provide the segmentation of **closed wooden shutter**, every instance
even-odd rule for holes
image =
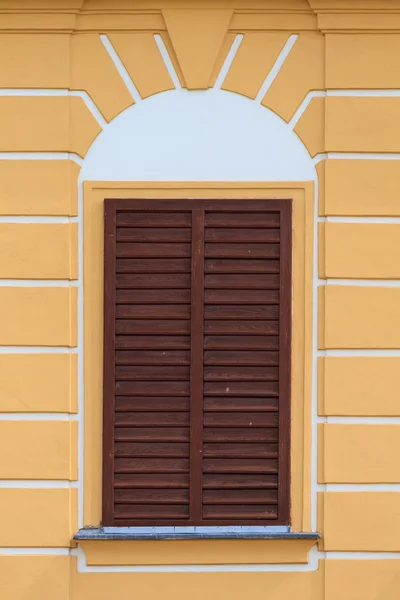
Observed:
[[[103,524],[116,526],[153,525],[236,525],[289,524],[290,343],[291,293],[291,202],[287,200],[105,200],[105,271]]]

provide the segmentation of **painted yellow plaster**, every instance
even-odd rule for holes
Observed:
[[[69,52],[70,39],[68,35],[45,33],[47,34],[33,33],[16,35],[12,33],[1,33],[0,38],[0,88],[67,88],[69,84],[70,69]]]
[[[213,68],[209,83],[210,87],[214,85],[219,74],[230,49],[231,49],[233,43],[236,37],[236,33],[227,33],[225,36],[219,52],[217,56],[216,61]]]
[[[256,31],[265,30],[297,32],[303,30],[305,31],[317,29],[317,17],[309,11],[309,7],[304,4],[295,7],[293,3],[289,8],[287,12],[281,3],[271,8],[269,12],[265,1],[261,4],[254,10],[251,10],[247,4],[247,12],[245,6],[239,11],[235,12],[230,25],[230,29],[238,32],[249,31]],[[294,8],[297,12],[288,12]],[[278,10],[283,8],[282,12]]]
[[[102,42],[99,34],[79,34],[71,37],[71,89],[80,90],[86,90],[108,122],[123,110],[134,103],[132,97],[119,74]]]
[[[319,289],[319,331],[318,336],[320,349],[329,348],[400,348],[400,288],[381,287],[383,288],[368,287],[338,286],[330,285]]]
[[[5,215],[41,215],[60,216],[67,215],[76,216],[78,211],[77,192],[77,180],[79,173],[79,166],[72,160],[0,160],[0,214]]]
[[[392,97],[381,98],[377,97],[328,97],[323,100],[326,106],[326,124],[325,141],[326,151],[351,152],[398,152],[400,148],[400,98]]]
[[[70,107],[69,105],[70,116],[69,129],[70,147],[72,152],[76,152],[79,156],[84,157],[89,148],[94,140],[101,131],[101,127],[90,112],[84,103],[83,99],[76,97],[70,97]]]
[[[89,525],[98,525],[101,519],[102,385],[102,312],[103,268],[102,256],[103,240],[103,214],[104,198],[247,198],[293,198],[293,233],[294,239],[293,270],[292,408],[292,441],[291,492],[292,498],[291,517],[293,530],[310,530],[310,479],[311,450],[310,427],[311,423],[312,327],[312,289],[313,207],[313,183],[290,184],[240,183],[231,184],[221,183],[210,184],[146,183],[86,183],[84,185],[84,224],[85,334],[85,479],[84,524]]]
[[[400,179],[399,162],[394,160],[354,159],[350,160],[336,159],[322,161],[317,167],[320,178],[320,196],[319,211],[320,215],[343,216],[400,216],[400,204],[398,200],[400,193]],[[321,185],[321,177],[322,169],[324,169],[324,181]]]
[[[56,224],[42,224],[0,223],[0,279],[76,279],[78,275],[78,231],[76,223]]]
[[[323,546],[325,551],[400,552],[400,529],[399,492],[361,492],[327,492],[318,494],[319,512],[319,519],[318,528],[323,536]]]
[[[259,91],[266,77],[273,66],[288,38],[287,33],[277,33],[256,32],[252,33],[246,33],[223,84],[223,89],[239,93],[254,99]]]
[[[214,65],[216,61],[229,26],[229,22],[232,16],[232,9],[221,10],[215,9],[211,11],[200,9],[181,10],[177,9],[166,9],[161,12],[165,20],[168,32],[184,77],[187,89],[205,89],[209,87]]]
[[[0,588],[3,598],[9,600],[51,600],[55,598],[59,600],[70,600],[70,556],[33,556],[27,551],[27,555],[11,556],[0,556]]]
[[[318,479],[320,483],[400,483],[400,465],[398,459],[400,448],[400,426],[395,424],[328,424],[319,424],[319,468]]]
[[[167,541],[160,541],[98,541],[84,542],[80,544],[84,550],[88,565],[104,566],[109,565],[169,565],[176,564],[185,565],[208,564],[272,564],[307,563],[309,550],[316,542],[312,540],[239,540],[233,540]]]
[[[132,598],[132,589],[141,600],[151,600],[160,596],[177,600],[203,600],[206,593],[213,600],[242,600],[251,594],[252,600],[265,600],[266,594],[269,600],[286,600],[291,597],[300,600],[321,600],[323,592],[324,569],[320,562],[320,570],[308,572],[211,572],[130,573],[77,573],[76,568],[72,567],[71,591],[73,600],[108,600],[118,594],[118,600],[128,600]]]
[[[319,276],[323,278],[387,279],[400,279],[400,224],[372,224],[338,223],[327,222],[319,224]]]
[[[3,547],[69,547],[73,536],[76,531],[77,489],[45,489],[1,488],[0,493],[0,516],[1,542]]]
[[[83,157],[94,139],[100,130],[100,126],[86,107],[82,98],[78,97],[56,96],[30,97],[2,96],[0,100],[0,151],[15,152],[21,151],[25,152],[68,151],[74,152]]]
[[[108,36],[113,46],[123,63],[142,98],[148,97],[156,93],[172,89],[174,89],[174,85],[169,75],[155,41],[153,33],[143,33],[123,34],[113,33]]]
[[[30,480],[39,479],[76,480],[78,469],[76,453],[71,446],[77,446],[77,422],[65,421],[16,421],[0,421],[0,455],[4,457],[0,464],[0,479],[26,479]]]
[[[312,157],[324,151],[325,145],[325,131],[324,127],[325,119],[325,98],[315,97],[311,101],[300,119],[296,125],[294,130],[303,142]]]
[[[372,89],[386,89],[399,87],[397,58],[400,52],[400,34],[389,35],[381,34],[330,34],[326,36],[326,88],[357,89],[367,88]]]
[[[17,354],[0,354],[0,412],[60,412],[64,413],[69,412],[73,413],[77,412],[77,354]]]
[[[325,561],[325,600],[374,600],[398,600],[398,594],[400,575],[400,563],[397,559],[375,560],[368,559],[364,560],[331,560]]]
[[[59,287],[1,287],[0,292],[0,345],[14,345],[75,346],[77,342],[77,288]]]
[[[335,416],[400,416],[400,357],[319,357],[318,362],[318,406],[320,415]]]
[[[269,90],[261,103],[273,110],[288,122],[294,114],[309,91],[324,88],[324,73],[325,69],[324,52],[325,38],[319,33],[301,33]]]

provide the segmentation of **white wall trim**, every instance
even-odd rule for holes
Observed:
[[[234,59],[244,38],[243,34],[238,34],[235,38],[218,75],[214,85],[214,90],[220,90],[223,84],[230,69]]]
[[[2,345],[0,348],[0,354],[77,354],[77,347],[61,346],[20,346]]]
[[[80,166],[84,165],[83,164],[83,160],[80,156],[75,153],[63,152],[0,152],[0,160],[71,160],[75,162]]]
[[[0,413],[0,421],[66,421],[78,421],[79,419],[78,415],[73,413],[52,413],[48,412],[38,413],[24,413],[20,412],[8,413],[2,412],[4,413]]]
[[[78,222],[77,217],[61,216],[23,216],[14,215],[10,216],[0,216],[0,223],[21,224],[66,224],[71,223]]]
[[[164,63],[170,77],[176,89],[181,89],[182,87],[180,81],[166,47],[162,38],[160,34],[155,34],[154,37],[157,46],[161,55],[161,57]]]
[[[400,349],[329,349],[325,350],[318,350],[318,356],[343,357],[400,357]]]
[[[106,35],[100,35],[100,38],[114,65],[116,69],[133,99],[135,103],[141,102],[142,98],[128,72],[118,54],[109,39]]]
[[[267,76],[264,81],[254,101],[260,104],[261,103],[280,71],[282,67],[298,38],[298,34],[295,34],[290,36],[284,46]]]

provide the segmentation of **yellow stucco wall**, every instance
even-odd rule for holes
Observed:
[[[400,271],[399,222],[400,162],[400,6],[396,0],[191,0],[185,3],[168,0],[67,0],[46,2],[12,0],[0,3],[0,454],[0,595],[7,600],[100,600],[108,598],[198,598],[287,600],[398,600],[400,569],[400,473],[398,462],[400,431]],[[102,204],[105,197],[292,197],[294,201],[294,298],[292,464],[292,527],[299,532],[317,528],[322,537],[318,548],[299,542],[90,542],[77,547],[71,538],[81,525],[99,525],[101,510],[101,434]],[[227,57],[230,65],[221,89],[246,97],[278,115],[302,140],[316,168],[316,181],[213,183],[92,182],[79,189],[78,177],[89,148],[104,127],[135,101],[122,76],[125,70],[143,101],[178,85],[160,49],[161,39],[179,84],[190,91],[212,88]],[[120,60],[118,66],[103,42],[105,34]],[[231,46],[239,42],[237,53],[229,59]],[[263,87],[273,71],[273,82]]]

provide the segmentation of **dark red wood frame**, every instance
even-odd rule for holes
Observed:
[[[279,445],[278,468],[278,518],[265,520],[215,521],[201,519],[202,453],[202,425],[203,395],[203,361],[198,359],[203,351],[203,321],[204,303],[202,295],[192,293],[191,348],[193,359],[191,365],[192,372],[190,406],[190,519],[140,521],[143,526],[189,525],[290,525],[290,408],[291,386],[292,236],[292,203],[291,199],[277,200],[260,199],[254,200],[216,200],[189,199],[185,200],[105,199],[104,222],[104,331],[103,402],[103,499],[102,522],[104,526],[114,526],[114,431],[115,409],[114,385],[115,379],[115,304],[116,282],[116,212],[157,211],[183,212],[187,210],[192,212],[192,279],[204,290],[204,252],[199,252],[199,246],[204,248],[204,211],[267,212],[280,212],[280,319],[279,342]],[[118,525],[127,526],[132,523],[119,520]]]

